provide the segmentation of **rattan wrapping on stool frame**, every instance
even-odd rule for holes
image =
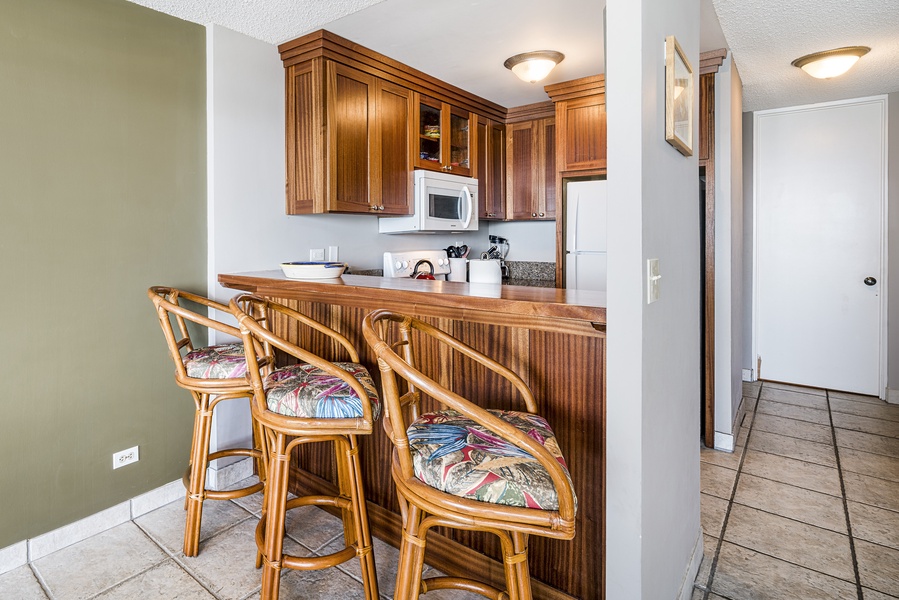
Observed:
[[[575,536],[576,501],[567,469],[545,446],[516,427],[439,384],[417,369],[413,333],[463,355],[508,380],[520,395],[524,411],[532,415],[536,410],[535,398],[525,382],[509,369],[439,329],[417,319],[385,310],[375,310],[363,320],[363,335],[378,357],[385,406],[384,427],[394,445],[392,473],[402,511],[403,523],[399,569],[395,598],[409,600],[434,589],[463,589],[496,599],[526,600],[532,597],[527,557],[528,536],[533,535],[569,540]],[[482,426],[509,444],[528,454],[546,469],[558,498],[558,508],[554,510],[518,507],[464,498],[431,487],[417,477],[408,432],[411,423],[420,417],[420,404],[424,394]],[[501,544],[507,590],[498,590],[477,580],[453,577],[421,578],[428,529],[436,526],[489,532],[498,536]]]
[[[357,436],[371,434],[376,416],[369,398],[374,386],[369,391],[353,373],[273,334],[269,326],[271,318],[290,319],[295,327],[307,327],[329,337],[347,352],[350,363],[359,363],[358,353],[347,338],[330,328],[292,309],[258,296],[243,294],[231,300],[230,309],[237,319],[245,348],[262,347],[261,359],[254,352],[247,352],[248,373],[254,396],[251,406],[255,418],[263,427],[269,458],[262,516],[256,530],[257,565],[263,568],[261,600],[278,600],[281,569],[316,570],[332,567],[356,557],[360,559],[365,600],[378,600],[378,588],[373,549],[362,484]],[[289,374],[291,367],[275,368],[275,350],[279,350],[318,372],[339,382],[344,392],[351,391],[359,400],[359,415],[345,418],[288,416],[273,410],[268,398],[272,382],[280,372]],[[342,511],[346,548],[325,556],[301,557],[283,553],[286,512],[290,509],[308,505],[337,507]],[[337,462],[339,496],[306,496],[287,500],[292,451],[304,443],[334,442]]]
[[[256,422],[252,423],[253,448],[235,448],[209,453],[213,413],[215,406],[222,401],[242,398],[248,400],[252,398],[252,389],[245,375],[245,367],[235,370],[240,376],[226,377],[222,370],[208,369],[202,373],[188,373],[189,355],[203,355],[205,350],[214,355],[214,350],[195,346],[188,327],[188,322],[239,338],[239,330],[182,305],[181,301],[192,303],[202,310],[212,309],[228,313],[228,307],[205,297],[170,287],[154,286],[146,292],[155,307],[170,355],[175,365],[175,379],[177,384],[190,392],[195,404],[195,414],[189,466],[182,479],[187,490],[185,501],[186,519],[183,549],[185,556],[192,557],[198,555],[203,504],[204,500],[228,500],[250,495],[263,489],[265,478],[265,463],[263,458],[261,430]],[[248,487],[226,491],[206,490],[206,472],[211,460],[236,456],[248,456],[255,460],[260,481]]]

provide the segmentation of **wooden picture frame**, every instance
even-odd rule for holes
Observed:
[[[683,50],[673,35],[666,37],[665,84],[665,140],[676,148],[685,156],[692,156],[694,144],[694,94],[693,69]]]

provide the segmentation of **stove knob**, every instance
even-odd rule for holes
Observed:
[[[394,267],[398,270],[402,268],[402,262],[398,260],[397,260],[394,265]]]
[[[407,269],[409,266],[409,261],[402,261],[402,267],[403,269]]]
[[[439,266],[443,266],[444,262],[444,259],[440,258],[438,258],[437,262]]]

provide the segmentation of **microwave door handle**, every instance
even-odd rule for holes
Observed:
[[[466,215],[463,221],[463,225],[466,229],[469,227],[473,213],[473,206],[472,197],[468,186],[463,186],[462,190],[459,197],[459,211],[462,215],[462,205],[463,197],[466,199],[467,207],[465,214]]]

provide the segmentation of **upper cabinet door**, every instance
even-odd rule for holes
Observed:
[[[411,132],[413,105],[412,92],[407,89],[378,79],[376,87],[376,114],[372,156],[372,187],[377,196],[377,202],[373,199],[372,204],[378,206],[379,214],[390,215],[407,215],[413,213],[412,194],[412,165],[410,159],[413,147]]]
[[[514,220],[553,220],[556,216],[555,118],[543,118],[524,122],[509,124],[506,130],[506,155],[507,173],[506,200],[507,218]]]
[[[501,220],[505,218],[505,125],[479,117],[476,120],[476,130],[477,134],[475,142],[476,154],[476,168],[479,192],[479,206],[478,215],[480,220]]]
[[[375,113],[374,100],[376,96],[374,77],[343,65],[328,61],[327,66],[326,109],[327,154],[327,210],[341,212],[366,212],[380,204],[377,191],[373,192],[370,174],[374,169],[370,159],[374,148],[373,137]]]
[[[606,118],[604,93],[557,102],[556,107],[557,122],[559,127],[558,154],[557,159],[559,171],[577,171],[606,168]]]
[[[445,172],[467,176],[472,176],[472,130],[473,114],[456,108],[448,104],[416,93],[414,102],[415,114],[413,118],[417,146],[413,156],[413,162],[416,168]]]

